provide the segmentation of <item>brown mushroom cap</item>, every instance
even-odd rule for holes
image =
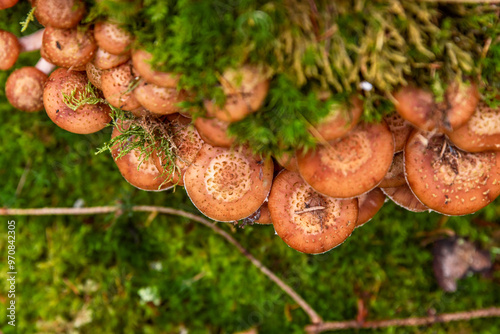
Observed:
[[[407,183],[400,186],[385,188],[381,188],[382,192],[388,197],[395,203],[405,209],[414,212],[420,212],[429,211],[429,208],[420,202],[416,196],[413,193]]]
[[[14,6],[20,0],[0,0],[0,10],[6,9]]]
[[[411,135],[405,148],[405,170],[408,183],[415,196],[424,204],[433,210],[448,215],[463,215],[472,213],[486,206],[500,194],[500,156],[496,152],[474,153],[469,153],[462,151],[448,143],[447,139],[443,136],[432,136],[415,130]]]
[[[357,96],[352,96],[349,102],[344,105],[337,103],[332,104],[329,114],[316,127],[316,129],[323,140],[330,141],[342,137],[354,128],[358,123],[363,111],[363,103]]]
[[[400,153],[395,154],[390,168],[383,180],[382,180],[378,186],[381,188],[392,187],[397,187],[406,184],[404,164],[404,157],[403,152],[398,152]]]
[[[194,124],[200,136],[204,141],[213,146],[224,147],[230,147],[234,143],[235,139],[234,137],[228,137],[227,130],[230,124],[230,123],[219,120],[216,118],[209,118],[199,117],[195,120]]]
[[[95,24],[94,29],[94,34],[96,41],[100,48],[106,51],[111,54],[118,55],[122,55],[129,54],[130,45],[133,39],[131,34],[125,30],[119,27],[119,25],[108,21],[109,22],[99,22]]]
[[[46,83],[43,95],[43,100],[46,111],[48,115],[55,124],[64,129],[73,133],[86,134],[97,132],[106,126],[111,119],[109,106],[104,103],[82,105],[75,111],[68,107],[64,102],[63,93],[70,96],[72,92],[76,90],[75,98],[79,99],[84,92],[88,82],[86,75],[80,72],[69,71],[63,68],[59,68],[52,73]]]
[[[97,48],[94,57],[93,61],[92,61],[95,66],[102,70],[110,69],[125,63],[131,58],[128,54],[116,55],[112,54],[101,48]]]
[[[479,101],[479,92],[475,82],[467,83],[455,80],[448,85],[444,95],[444,101],[436,103],[432,93],[423,89],[410,86],[404,87],[393,95],[396,100],[396,110],[402,117],[420,129],[426,131],[438,130],[442,132],[449,130],[456,129],[466,123],[473,113]]]
[[[47,27],[52,27],[60,29],[67,29],[76,27],[83,17],[85,13],[85,5],[83,1],[79,0],[37,0],[35,15],[39,23]]]
[[[269,81],[262,69],[250,65],[246,65],[237,70],[231,69],[226,70],[220,80],[222,87],[226,96],[226,101],[224,106],[220,107],[211,100],[203,101],[209,116],[214,116],[219,119],[226,122],[236,122],[243,119],[249,114],[256,111],[260,108],[266,97],[269,89]]]
[[[138,189],[149,191],[161,191],[169,189],[173,187],[174,183],[166,180],[170,177],[167,175],[163,175],[158,170],[155,163],[156,155],[153,153],[148,161],[144,161],[140,154],[140,150],[133,150],[127,154],[120,158],[117,158],[120,152],[120,147],[118,144],[113,147],[112,155],[115,162],[125,180]],[[112,134],[112,139],[122,133],[122,127],[114,127]]]
[[[400,116],[396,111],[389,116],[384,117],[384,119],[388,125],[390,129],[393,134],[395,141],[395,153],[403,151],[404,147],[409,136],[413,129],[414,129],[412,125]]]
[[[186,95],[184,91],[178,91],[177,88],[171,88],[163,87],[144,81],[142,81],[134,91],[134,95],[137,101],[143,106],[150,111],[157,114],[172,114],[178,112],[181,108],[177,105],[186,100]]]
[[[18,69],[11,73],[6,82],[6,96],[11,105],[18,109],[29,112],[41,111],[44,107],[43,102],[43,97],[44,85],[47,79],[47,75],[34,67],[24,67],[19,69]]]
[[[77,71],[85,71],[85,66],[92,58],[97,47],[91,29],[84,32],[76,28],[70,29],[59,29],[51,27],[47,27],[44,31],[42,48],[44,57],[50,62],[58,66],[66,68],[70,68]]]
[[[359,212],[356,227],[359,227],[363,225],[367,222],[371,220],[382,207],[385,204],[386,196],[380,188],[375,188],[369,192],[358,197],[358,204]]]
[[[162,72],[154,70],[150,62],[152,58],[151,54],[144,50],[138,49],[140,50],[135,50],[132,54],[132,59],[134,67],[141,77],[146,80],[146,81],[162,87],[173,88],[177,87],[179,76],[180,75],[166,72]]]
[[[104,96],[109,103],[114,107],[129,111],[142,107],[135,97],[132,91],[130,91],[133,81],[136,80],[136,76],[130,63],[126,63],[117,67],[103,71],[101,78],[101,85]]]
[[[347,198],[356,197],[369,191],[377,186],[387,173],[392,163],[394,151],[394,139],[387,125],[383,122],[378,124],[361,124],[341,139],[329,142],[329,145],[320,146],[314,151],[310,151],[305,154],[299,151],[296,155],[300,173],[306,182],[322,194],[336,198]]]
[[[314,254],[324,253],[339,245],[347,239],[355,228],[358,215],[358,202],[356,198],[347,200],[337,199],[322,195],[306,184],[298,173],[284,170],[275,178],[269,199],[268,205],[275,230],[282,240],[291,247],[303,253]]]
[[[466,124],[458,129],[448,133],[448,136],[452,143],[461,149],[470,152],[481,152],[491,150],[500,150],[500,108],[490,108],[485,102],[481,101],[477,107],[475,112]]]
[[[267,197],[271,187],[273,175],[273,164],[271,159],[264,160],[253,156],[249,150],[241,147],[234,150],[223,148],[213,147],[205,143],[196,157],[195,162],[188,167],[184,176],[185,190],[193,203],[205,216],[218,221],[232,221],[242,219],[252,214],[260,207]]]
[[[18,58],[21,51],[21,46],[16,36],[8,31],[0,30],[0,70],[7,70],[11,68],[16,62]]]

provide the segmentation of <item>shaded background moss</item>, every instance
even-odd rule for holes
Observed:
[[[17,333],[132,333],[172,333],[186,327],[191,333],[228,333],[256,326],[262,333],[300,333],[308,322],[307,316],[277,287],[220,237],[200,225],[178,217],[131,214],[126,212],[122,216],[36,217],[4,217],[0,229],[0,262],[4,267],[0,271],[0,329],[5,333],[13,333],[12,328],[6,324],[6,221],[16,219],[17,299]],[[327,320],[342,320],[355,318],[358,297],[366,299],[371,319],[425,316],[430,308],[439,312],[451,312],[500,305],[500,276],[497,271],[488,279],[475,275],[460,281],[456,293],[444,293],[438,287],[432,273],[432,256],[429,247],[422,244],[444,219],[438,214],[412,214],[388,202],[378,215],[364,227],[357,229],[345,243],[329,253],[313,256],[301,254],[287,247],[275,234],[271,226],[248,226],[243,230],[220,224],[267,266],[294,288]],[[181,188],[175,192],[149,193],[137,190],[124,181],[108,154],[93,154],[110,136],[110,129],[84,136],[69,133],[56,127],[43,112],[30,114],[14,110],[6,102],[3,86],[9,72],[0,72],[0,205],[14,208],[71,206],[83,202],[85,206],[146,204],[169,206],[196,212]],[[444,227],[481,244],[498,259],[500,207],[497,201],[476,215],[448,218]],[[429,327],[345,331],[355,333],[499,333],[500,319],[481,319],[473,321],[434,325]],[[14,32],[27,10],[0,12],[0,23],[9,22]],[[35,63],[38,54],[23,55],[17,66]],[[477,224],[486,220],[492,224]]]

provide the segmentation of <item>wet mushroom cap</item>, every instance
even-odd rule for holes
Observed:
[[[103,71],[101,78],[101,85],[104,96],[109,103],[114,107],[129,111],[139,108],[141,105],[134,96],[133,91],[134,81],[137,80],[134,70],[130,63],[126,63],[111,69]]]
[[[476,109],[476,111],[465,125],[447,134],[452,143],[461,149],[470,152],[481,152],[491,150],[500,150],[500,108],[495,108],[489,107],[486,103],[481,101]]]
[[[85,71],[85,66],[92,58],[97,47],[91,29],[84,32],[76,28],[70,29],[59,29],[51,27],[47,27],[44,31],[42,48],[44,57],[50,62],[58,66],[78,71]]]
[[[132,35],[125,30],[119,27],[119,25],[111,22],[97,22],[94,27],[94,35],[97,43],[99,47],[111,54],[118,55],[127,55],[131,52],[129,52],[130,45],[133,39]]]
[[[314,151],[310,151],[305,154],[300,151],[296,153],[299,171],[305,181],[317,191],[325,195],[337,198],[349,198],[356,197],[365,193],[376,187],[386,175],[392,163],[394,151],[394,139],[386,123],[382,122],[377,124],[361,124],[341,139],[329,142],[329,144],[320,146]]]
[[[395,105],[396,110],[402,118],[419,128],[426,131],[430,131],[437,127],[438,123],[434,112],[435,106],[434,97],[432,93],[423,89],[412,86],[407,86],[402,88],[393,95],[397,102]]]
[[[85,6],[83,1],[79,0],[37,0],[36,6],[35,15],[39,23],[46,27],[52,27],[60,29],[67,29],[76,27],[83,17],[85,13]]]
[[[268,202],[264,202],[260,208],[259,211],[259,218],[254,221],[255,223],[259,224],[263,224],[267,225],[272,224],[272,220],[268,206]]]
[[[349,102],[343,105],[336,103],[331,106],[329,115],[322,120],[321,123],[316,126],[318,133],[322,140],[328,141],[342,137],[354,128],[358,123],[363,111],[363,102],[358,97],[354,96],[350,98]]]
[[[224,147],[230,147],[234,143],[235,139],[234,137],[228,137],[227,130],[230,124],[230,123],[218,120],[217,118],[209,118],[199,117],[194,121],[194,125],[198,131],[199,135],[204,141],[213,146]]]
[[[109,107],[106,103],[89,104],[85,104],[73,111],[64,101],[63,93],[70,97],[72,92],[76,92],[75,96],[78,100],[84,93],[88,80],[85,74],[81,72],[68,71],[67,69],[59,68],[51,74],[45,85],[43,96],[43,101],[47,114],[56,125],[70,132],[81,134],[87,134],[96,132],[104,128],[111,120]]]
[[[382,191],[380,188],[375,188],[369,192],[358,197],[358,207],[359,211],[358,218],[356,223],[356,227],[360,227],[372,219],[376,214],[380,210],[384,204],[386,199],[386,195]]]
[[[11,105],[18,109],[29,112],[33,112],[43,110],[44,107],[43,102],[43,97],[44,85],[48,77],[46,74],[34,67],[24,67],[19,69],[18,69],[11,73],[6,82],[6,96]]]
[[[472,116],[479,102],[480,98],[479,90],[474,82],[465,83],[463,82],[453,81],[448,87],[445,93],[447,103],[449,107],[445,114],[444,129],[456,129],[464,125]]]
[[[311,254],[317,254],[326,252],[339,245],[349,237],[356,226],[358,215],[358,200],[354,198],[346,200],[333,198],[319,194],[313,188],[306,184],[298,173],[284,170],[275,178],[268,203],[272,221],[277,234],[286,244],[300,252]]]
[[[18,58],[21,51],[21,46],[16,36],[9,32],[0,29],[0,70],[7,70],[11,68],[16,62]]]
[[[278,157],[276,157],[276,161],[287,170],[295,172],[299,172],[297,161],[295,154],[283,153]]]
[[[489,204],[500,194],[500,156],[496,152],[474,153],[468,153],[460,150],[449,143],[445,136],[439,135],[432,136],[415,130],[410,137],[405,148],[405,166],[406,178],[411,189],[415,195],[420,201],[431,209],[447,215],[463,215],[473,213]]]
[[[220,148],[204,144],[193,163],[188,168],[184,176],[184,183],[186,191],[194,205],[206,216],[216,221],[231,221],[243,219],[253,214],[263,203],[267,197],[271,187],[273,175],[273,164],[271,159],[263,159],[253,156],[249,150],[241,147],[236,149]]]
[[[163,175],[156,167],[155,158],[156,160],[156,154],[151,154],[149,161],[143,161],[144,157],[141,157],[140,151],[136,149],[119,158],[118,158],[121,148],[117,143],[112,150],[112,156],[122,175],[128,183],[139,189],[149,191],[161,191],[169,189],[173,187],[174,183],[169,180],[169,176],[165,174]],[[114,127],[112,134],[112,138],[114,138],[122,133],[121,127]],[[129,139],[132,141],[135,139],[131,138]]]
[[[395,203],[401,207],[407,210],[414,212],[420,212],[429,211],[429,208],[425,205],[421,203],[418,199],[413,193],[407,183],[403,184],[403,185],[395,187],[381,188],[382,192]]]
[[[150,53],[144,50],[135,50],[132,54],[132,58],[133,64],[135,69],[143,79],[149,82],[162,87],[173,88],[177,87],[179,76],[178,74],[171,73],[158,71],[154,69],[150,62],[153,57]]]
[[[186,94],[182,91],[178,91],[177,88],[171,88],[163,87],[143,81],[134,89],[134,95],[137,101],[145,108],[154,113],[162,115],[175,113],[181,110],[178,104],[186,100]]]

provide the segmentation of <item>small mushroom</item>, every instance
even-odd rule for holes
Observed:
[[[103,72],[101,78],[101,85],[104,96],[109,103],[114,107],[129,111],[142,107],[133,94],[134,82],[138,79],[135,74],[132,66],[130,62],[129,62]]]
[[[451,81],[446,90],[444,96],[444,101],[436,102],[432,93],[423,89],[412,86],[406,86],[393,95],[397,102],[395,107],[398,113],[405,119],[421,130],[428,131],[438,130],[442,132],[456,129],[463,125],[472,115],[479,101],[479,92],[476,84],[472,82],[468,83],[462,82],[457,80]]]
[[[98,69],[105,70],[113,68],[125,63],[131,58],[128,54],[116,55],[112,54],[101,48],[97,48],[92,62]]]
[[[18,58],[21,51],[21,46],[16,36],[9,32],[0,29],[0,70],[7,70],[11,68],[16,62]]]
[[[452,143],[461,149],[470,152],[481,152],[491,150],[500,150],[500,108],[493,108],[488,106],[485,102],[481,101],[476,109],[476,111],[465,125],[447,134]]]
[[[70,29],[59,29],[51,27],[47,27],[44,31],[42,48],[43,54],[42,56],[52,63],[58,66],[71,69],[77,71],[85,71],[85,66],[92,58],[97,47],[91,30],[83,31],[76,28]]]
[[[103,70],[100,69],[93,64],[93,62],[88,62],[85,69],[86,71],[87,76],[89,80],[94,86],[100,90],[102,90],[102,83],[101,79]]]
[[[384,117],[384,119],[388,125],[395,139],[395,152],[397,153],[403,151],[405,145],[408,138],[410,134],[414,128],[409,122],[402,118],[400,114],[395,112],[388,116]]]
[[[384,204],[386,199],[386,195],[379,188],[375,188],[369,192],[358,197],[358,207],[359,211],[358,218],[356,223],[356,227],[360,227],[372,219],[382,207]]]
[[[76,27],[83,17],[85,13],[85,3],[81,0],[37,0],[35,12],[35,15],[39,23],[46,27],[51,27],[61,29],[68,29]]]
[[[341,244],[350,236],[356,226],[358,215],[358,202],[357,198],[345,200],[332,198],[321,194],[305,183],[298,173],[283,170],[274,180],[268,203],[272,221],[277,234],[286,244],[298,251],[310,254],[324,253]]]
[[[132,35],[124,29],[120,28],[118,24],[108,21],[103,21],[95,24],[94,31],[94,35],[98,45],[102,49],[106,51],[111,54],[118,55],[126,55],[130,54],[130,45],[133,39]]]
[[[219,119],[226,122],[236,122],[243,119],[249,114],[258,110],[263,103],[269,89],[269,81],[263,69],[250,65],[247,65],[237,69],[229,69],[225,71],[219,81],[220,81],[226,97],[226,101],[224,106],[219,106],[212,100],[205,100],[204,104],[209,116],[214,116]]]
[[[411,189],[415,195],[420,201],[431,209],[446,215],[463,215],[473,213],[489,204],[500,194],[500,155],[495,152],[473,153],[464,152],[454,146],[442,135],[433,135],[415,130],[410,136],[405,148],[404,155],[406,178]]]
[[[110,114],[110,109],[107,104],[100,102],[96,104],[91,104],[85,103],[74,110],[65,103],[65,99],[63,95],[70,96],[74,93],[75,99],[84,101],[87,96],[86,88],[88,80],[85,74],[81,72],[68,71],[67,69],[59,68],[51,74],[45,85],[43,96],[43,101],[47,114],[56,125],[70,132],[81,134],[87,134],[96,132],[102,129],[108,124],[111,119]]]
[[[269,159],[265,160],[255,156],[247,149],[242,147],[236,149],[220,148],[204,144],[193,163],[187,169],[184,176],[184,183],[186,191],[194,205],[206,216],[216,221],[233,221],[245,218],[253,214],[263,203],[267,197],[271,187],[273,175],[273,162]]]
[[[175,183],[171,181],[169,175],[161,173],[156,167],[157,156],[153,152],[147,161],[138,149],[135,149],[119,158],[120,152],[126,147],[116,144],[112,149],[112,155],[115,162],[125,180],[136,188],[147,191],[161,191],[169,189],[173,187]],[[112,134],[112,138],[122,134],[123,132],[129,125],[125,123],[114,127]],[[129,138],[129,142],[135,141],[133,137]]]
[[[280,156],[276,157],[276,161],[287,170],[295,172],[299,172],[299,170],[297,162],[297,158],[294,154],[286,153],[282,153]]]
[[[145,108],[154,113],[162,115],[176,113],[181,110],[179,103],[185,101],[186,95],[184,91],[178,91],[177,88],[172,88],[162,87],[142,80],[141,82],[134,91],[134,95],[137,101]]]
[[[177,87],[179,76],[178,74],[163,72],[155,70],[151,64],[152,56],[150,53],[142,49],[137,49],[132,54],[132,59],[134,67],[141,77],[148,82],[159,86],[169,88],[173,88]]]
[[[386,123],[382,122],[378,124],[360,124],[345,136],[335,141],[331,141],[326,145],[319,146],[315,151],[310,151],[304,154],[301,150],[296,153],[299,171],[305,181],[320,193],[336,198],[350,198],[359,196],[376,187],[382,180],[391,166],[394,153],[394,139]]]
[[[194,121],[194,125],[198,131],[199,135],[204,141],[213,146],[222,147],[231,147],[236,139],[229,136],[227,130],[230,124],[230,123],[219,120],[215,117],[207,118],[203,117],[199,117]]]
[[[329,141],[339,138],[345,135],[355,127],[359,121],[360,118],[363,111],[363,103],[357,96],[352,96],[348,103],[343,104],[337,103],[333,103],[330,109],[328,116],[323,119],[316,127],[317,133],[321,138],[322,140]]]
[[[22,67],[11,73],[6,82],[6,96],[10,104],[16,108],[24,111],[31,112],[39,111],[44,108],[43,101],[43,97],[44,85],[48,77],[46,74],[34,67]]]

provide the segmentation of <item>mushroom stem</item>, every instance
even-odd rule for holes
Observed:
[[[45,29],[40,29],[34,33],[18,38],[18,40],[21,46],[22,47],[21,52],[27,52],[31,51],[38,50],[41,48],[42,42],[43,32],[44,34]]]
[[[317,206],[313,207],[307,208],[306,209],[293,212],[296,214],[301,214],[313,211],[322,210],[326,209],[325,208],[324,206]]]
[[[48,75],[49,73],[53,71],[56,67],[55,65],[49,62],[42,57],[40,59],[35,66],[37,69],[44,73]]]

